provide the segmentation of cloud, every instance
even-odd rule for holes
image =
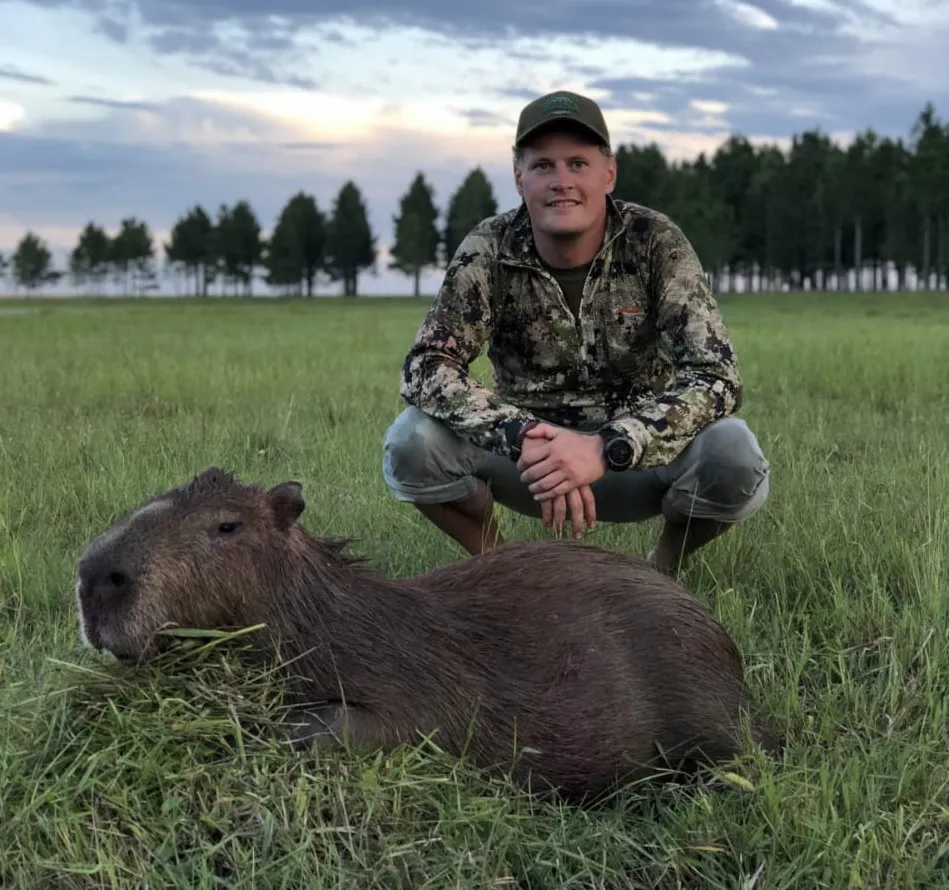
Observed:
[[[68,101],[78,104],[90,105],[98,107],[128,110],[151,111],[157,111],[161,107],[156,103],[152,102],[129,100],[120,100],[103,97],[91,96],[77,95],[69,97]]]
[[[0,80],[7,80],[25,84],[31,84],[45,86],[53,86],[54,82],[48,78],[40,75],[32,74],[22,71],[13,66],[0,65]]]
[[[128,39],[129,33],[128,27],[122,22],[111,17],[108,13],[100,14],[96,22],[96,30],[100,33],[112,40],[119,43],[124,43]]]
[[[15,102],[0,97],[0,134],[10,131],[24,118],[26,113],[22,106]]]
[[[941,49],[949,38],[949,23],[932,0],[633,0],[591,0],[587,7],[569,0],[548,0],[540,17],[533,5],[483,0],[448,7],[439,0],[351,0],[344,15],[336,0],[274,0],[265,7],[253,0],[217,0],[203,4],[180,0],[32,0],[34,7],[85,10],[116,41],[228,78],[261,84],[293,86],[348,96],[377,94],[397,103],[424,92],[449,103],[455,93],[483,119],[509,120],[514,103],[559,86],[585,89],[616,109],[660,108],[675,128],[696,126],[691,100],[720,103],[726,108],[712,120],[742,131],[785,131],[801,122],[851,132],[872,124],[888,131],[903,130],[926,100],[949,101]],[[486,107],[485,97],[497,97],[499,108]]]
[[[636,34],[646,41],[683,46],[705,46],[709,40],[693,38],[703,27],[718,26],[725,37],[726,26],[736,19],[756,29],[767,21],[800,31],[818,30],[847,17],[859,16],[883,23],[894,21],[882,5],[864,0],[758,0],[754,3],[737,0],[698,0],[658,4],[648,0],[627,0],[621,5],[609,0],[591,0],[586,6],[565,0],[547,0],[542,18],[530,4],[512,4],[499,0],[485,0],[455,5],[451,14],[440,0],[352,0],[344,6],[334,0],[273,0],[264,7],[253,0],[222,0],[212,3],[194,3],[189,0],[139,0],[122,4],[127,20],[135,19],[153,28],[181,27],[202,28],[221,22],[238,22],[251,26],[256,33],[284,31],[288,20],[301,25],[343,20],[377,26],[417,27],[454,36],[490,37],[547,34]],[[36,0],[40,5],[56,7],[67,5],[82,7],[103,17],[114,18],[116,4],[105,4],[99,0]]]
[[[222,75],[247,78],[261,83],[282,84],[303,88],[317,88],[317,82],[311,77],[292,73],[294,47],[292,32],[270,28],[258,32],[242,28],[212,26],[209,30],[200,30],[192,27],[170,26],[155,31],[147,39],[148,46],[160,53],[179,54],[206,69]],[[279,64],[268,60],[288,53],[290,58]],[[123,26],[121,43],[128,39],[128,29]]]
[[[510,115],[500,114],[491,109],[483,108],[471,108],[464,109],[459,112],[472,126],[499,127],[501,126],[510,128],[512,132],[516,126],[516,118]]]
[[[739,23],[753,28],[765,30],[775,30],[780,27],[779,22],[771,15],[759,7],[754,5],[736,0],[718,0],[718,6],[731,16]]]
[[[767,58],[772,38],[797,37],[798,51],[809,55],[807,40],[839,36],[844,28],[867,24],[884,28],[898,23],[885,3],[862,0],[669,0],[661,4],[648,0],[593,0],[579,5],[571,0],[546,0],[542,17],[531,4],[512,4],[502,0],[481,0],[449,6],[440,0],[351,0],[345,7],[335,0],[273,0],[263,7],[254,0],[218,0],[212,3],[195,3],[190,0],[130,0],[121,4],[92,0],[35,0],[40,6],[83,8],[107,24],[123,42],[134,31],[163,52],[191,54],[221,45],[272,57],[292,55],[302,46],[313,46],[306,34],[351,48],[359,45],[365,32],[417,31],[446,37],[462,49],[477,50],[501,41],[513,49],[518,40],[558,38],[575,45],[588,44],[591,65],[601,67],[596,51],[602,39],[620,37],[650,45],[694,53]],[[123,10],[121,24],[117,19],[116,8]],[[548,56],[541,45],[539,55]]]

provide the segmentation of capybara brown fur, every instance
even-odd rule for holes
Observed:
[[[707,608],[671,578],[638,559],[579,542],[552,540],[508,544],[407,579],[389,579],[371,569],[364,559],[347,553],[345,539],[314,537],[297,522],[305,506],[302,487],[292,480],[268,489],[239,482],[213,466],[188,483],[158,495],[121,519],[91,543],[79,561],[77,586],[80,632],[85,643],[130,664],[146,661],[164,645],[155,632],[169,626],[227,630],[263,624],[255,643],[287,665],[288,691],[302,701],[323,703],[306,712],[314,742],[389,750],[431,734],[436,745],[487,770],[501,769],[524,787],[571,796],[598,795],[625,779],[726,761],[746,751],[746,725],[752,741],[775,753],[780,745],[744,684],[742,659],[732,639]]]

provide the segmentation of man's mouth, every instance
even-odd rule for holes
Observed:
[[[579,201],[574,200],[570,199],[563,199],[549,202],[548,206],[560,208],[567,207],[579,206]]]

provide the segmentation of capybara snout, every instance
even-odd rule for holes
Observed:
[[[513,543],[403,579],[386,578],[346,550],[346,540],[311,536],[298,521],[305,505],[301,484],[290,481],[268,489],[243,483],[213,466],[190,482],[154,497],[94,540],[80,562],[77,594],[83,639],[128,661],[146,659],[156,651],[155,632],[169,625],[222,629],[265,625],[248,639],[285,662],[288,691],[304,721],[323,728],[312,741],[388,750],[430,734],[436,744],[487,769],[501,768],[531,788],[551,787],[569,795],[597,793],[620,779],[675,765],[719,762],[745,753],[744,727],[765,750],[778,751],[779,743],[744,682],[742,659],[732,639],[707,607],[674,580],[641,560],[583,543],[553,540]]]
[[[79,564],[76,581],[76,591],[81,615],[80,630],[85,642],[96,649],[106,648],[108,631],[103,629],[108,615],[123,608],[130,600],[134,592],[134,574],[128,565],[108,551],[92,551],[85,554]],[[126,657],[124,652],[114,652],[120,659]]]

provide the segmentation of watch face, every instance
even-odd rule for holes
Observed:
[[[608,452],[610,460],[618,465],[622,465],[630,461],[632,456],[632,449],[628,442],[622,439],[615,439],[609,445]]]

